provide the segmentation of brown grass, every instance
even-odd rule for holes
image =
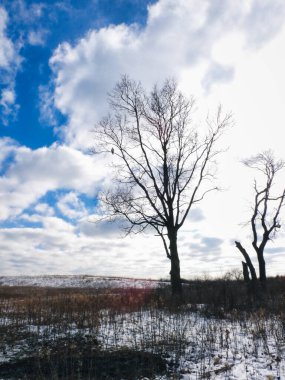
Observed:
[[[166,368],[164,361],[157,354],[165,355],[169,350],[176,353],[178,361],[188,343],[185,332],[189,310],[197,310],[199,304],[205,304],[203,312],[211,316],[234,319],[241,322],[247,312],[247,320],[253,319],[251,323],[247,322],[247,326],[254,325],[254,332],[248,327],[248,333],[253,335],[254,340],[265,339],[266,334],[276,337],[276,341],[284,340],[285,322],[285,277],[269,279],[269,288],[266,304],[259,307],[249,304],[244,283],[239,280],[222,279],[218,280],[190,281],[184,285],[184,304],[178,305],[172,302],[170,286],[159,289],[109,288],[105,289],[83,288],[60,288],[14,287],[0,286],[0,356],[9,358],[6,363],[0,364],[0,378],[7,379],[17,372],[17,379],[103,379],[128,378],[125,369],[129,368],[133,378],[146,376],[151,377],[160,371],[165,372]],[[133,348],[120,347],[120,337],[124,324],[130,321],[134,321]],[[209,349],[219,341],[222,346],[226,344],[226,334],[221,330],[220,337],[210,322],[205,328]],[[98,334],[102,325],[112,329],[115,343],[103,342]],[[148,309],[151,323],[148,327],[144,326],[143,317],[139,320],[135,314]],[[114,364],[109,374],[103,371],[107,360],[111,360]],[[268,317],[274,314],[272,321],[276,322],[269,331]],[[168,315],[165,321],[161,321],[161,315]],[[119,358],[125,362],[124,366],[120,364]],[[143,347],[148,353],[140,351]],[[220,371],[224,371],[226,367],[221,367]],[[135,343],[137,338],[141,343]],[[170,327],[165,328],[168,322]],[[112,377],[115,372],[117,377]]]

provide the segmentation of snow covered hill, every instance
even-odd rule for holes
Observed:
[[[154,288],[162,285],[164,282],[148,279],[139,279],[119,277],[105,277],[101,276],[79,275],[45,275],[43,276],[0,276],[0,285],[9,286],[27,286],[50,287],[67,288],[71,287],[76,288],[105,288],[109,287],[116,288]]]

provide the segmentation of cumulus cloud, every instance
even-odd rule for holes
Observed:
[[[49,32],[45,29],[39,29],[35,30],[30,30],[28,33],[28,43],[31,45],[35,46],[39,45],[40,46],[45,45],[47,36]]]
[[[39,26],[39,22],[43,16],[46,5],[42,3],[34,3],[27,5],[24,0],[13,0],[5,3],[5,7],[0,5],[0,120],[4,125],[8,125],[11,118],[15,118],[19,109],[19,104],[17,104],[17,95],[15,90],[16,82],[16,77],[24,58],[21,55],[22,48],[27,44],[34,45],[44,45],[46,41],[49,31]],[[8,35],[8,25],[11,26],[11,36]],[[17,33],[14,33],[17,25]]]
[[[100,220],[97,215],[91,215],[85,219],[80,221],[79,225],[79,229],[81,233],[87,236],[98,236],[107,238],[111,236],[118,237],[116,238],[122,237],[122,221],[118,219],[114,220],[115,221]]]
[[[39,104],[40,118],[40,122],[47,124],[50,126],[56,127],[58,123],[57,113],[53,106],[54,106],[54,102],[53,87],[50,85],[40,85],[38,89],[39,93]]]
[[[188,246],[191,251],[191,253],[200,255],[207,254],[213,254],[216,256],[217,254],[221,254],[221,250],[223,242],[225,242],[221,239],[216,237],[201,237],[199,241],[195,242],[185,243],[184,246]],[[207,259],[208,261],[208,256]]]
[[[212,85],[216,83],[219,83],[228,82],[232,80],[234,76],[234,68],[231,66],[222,65],[214,62],[209,68],[204,77],[202,81],[202,85],[206,88],[204,89],[210,90]]]
[[[35,212],[36,212],[41,215],[53,216],[54,215],[54,211],[53,207],[50,206],[46,203],[38,203],[35,207]]]
[[[28,5],[27,4],[24,0],[12,0],[9,4],[11,11],[14,20],[25,24],[33,24],[39,20],[43,15],[44,10],[47,6],[42,2],[38,2],[32,3]]]
[[[242,48],[238,43],[244,39],[243,46],[249,46],[252,39],[256,40],[257,36],[259,46],[275,36],[282,28],[284,19],[279,15],[285,12],[285,5],[278,1],[278,6],[256,0],[242,1],[237,4],[231,1],[222,1],[216,2],[205,0],[199,2],[180,0],[161,0],[148,7],[148,18],[145,28],[134,25],[113,25],[89,32],[74,45],[65,42],[59,45],[49,62],[54,74],[54,106],[69,118],[63,130],[66,143],[82,148],[88,145],[88,132],[95,122],[105,114],[107,109],[106,98],[107,93],[122,74],[127,73],[133,78],[141,80],[147,88],[169,76],[173,76],[180,80],[182,73],[200,64],[202,68],[202,84],[207,92],[214,83],[224,83],[232,80],[234,76],[234,64],[223,64],[223,55],[215,47],[227,34],[232,33],[245,37],[232,40],[236,45],[231,48],[235,50]],[[261,22],[266,17],[266,23]],[[265,30],[261,30],[263,24]]]
[[[41,221],[41,226],[36,228],[0,228],[0,248],[1,274],[37,274],[52,273],[56,274],[73,273],[85,273],[97,275],[115,275],[141,277],[155,277],[166,275],[169,270],[169,263],[157,245],[152,239],[140,237],[139,240],[130,238],[122,240],[115,236],[110,236],[106,239],[95,234],[87,236],[77,231],[75,226],[56,217],[39,216],[35,214],[32,219]]]
[[[21,62],[21,58],[16,47],[11,39],[7,36],[6,29],[8,22],[8,15],[5,9],[0,6],[0,83],[0,119],[5,126],[8,122],[8,117],[12,114],[17,110],[16,102],[15,87],[15,80],[16,74]]]
[[[114,225],[114,230],[110,232],[110,227],[105,224],[99,225],[88,222],[88,234],[85,229],[87,223],[76,226],[55,216],[49,216],[35,212],[34,214],[25,216],[32,222],[39,223],[37,227],[0,228],[0,248],[1,274],[66,274],[82,274],[132,276],[136,277],[169,278],[170,263],[166,256],[160,239],[149,235],[138,235],[134,237],[119,238],[117,226]],[[182,277],[188,278],[209,270],[209,261],[212,265],[210,272],[215,275],[218,268],[223,267],[224,258],[219,255],[216,250],[207,252],[207,260],[205,260],[206,252],[197,254],[189,251],[189,247],[184,246],[180,249]],[[203,243],[199,241],[203,247],[217,246],[219,242],[207,241]]]
[[[14,47],[12,41],[7,37],[6,32],[6,28],[8,20],[8,15],[5,9],[1,7],[0,8],[0,37],[1,41],[0,48],[0,67],[3,68],[8,68],[10,64],[14,57],[15,53]]]
[[[6,154],[10,153],[9,148],[13,150],[13,156],[7,164],[7,168],[0,178],[0,219],[4,220],[9,217],[18,215],[26,208],[30,206],[49,191],[53,191],[59,189],[67,189],[91,196],[94,196],[103,184],[106,173],[106,169],[100,157],[96,157],[96,162],[94,156],[86,155],[72,148],[55,144],[50,147],[45,147],[34,150],[21,146],[15,148],[9,139],[1,143],[5,146],[6,141]],[[65,213],[68,213],[68,199],[65,199],[65,204],[62,200],[60,204]],[[72,212],[76,213],[75,208]]]
[[[18,144],[12,139],[8,137],[3,137],[5,138],[0,138],[0,173],[3,169],[3,165],[7,159],[8,157],[9,159],[10,155],[14,153],[18,146]]]
[[[74,192],[70,192],[60,197],[60,198],[57,203],[57,207],[61,212],[64,216],[70,219],[79,219],[87,215],[88,214],[87,210],[84,205],[84,204],[80,199],[78,195]]]
[[[276,253],[284,253],[285,251],[285,247],[273,247],[269,248],[266,248],[266,252],[275,254]]]
[[[197,222],[201,221],[205,219],[205,215],[203,213],[202,209],[197,207],[192,209],[188,215],[187,219],[191,222]]]
[[[278,0],[273,2],[269,2],[265,0],[260,1],[252,1],[251,6],[246,18],[244,19],[243,24],[245,28],[248,43],[250,46],[259,47],[269,40],[273,38],[280,30],[284,26],[285,12],[285,6],[283,0]]]
[[[273,3],[260,0],[227,1],[160,0],[149,7],[148,16],[145,26],[133,25],[112,25],[96,30],[91,30],[74,43],[62,42],[54,52],[50,60],[53,80],[49,85],[40,87],[42,115],[52,123],[66,145],[54,145],[33,150],[18,145],[11,139],[0,139],[0,219],[23,220],[22,228],[0,228],[0,253],[2,273],[11,274],[13,270],[18,273],[80,273],[149,276],[167,276],[169,272],[169,262],[166,258],[160,240],[150,235],[119,240],[119,225],[107,223],[94,224],[88,208],[81,198],[82,193],[93,197],[109,175],[102,158],[85,155],[75,148],[88,149],[92,143],[92,135],[90,131],[94,125],[107,111],[106,94],[124,72],[136,79],[141,80],[147,89],[169,76],[175,76],[182,88],[188,91],[193,82],[188,80],[192,69],[203,94],[209,94],[216,83],[227,85],[237,77],[236,62],[244,52],[260,49],[278,34],[283,27],[285,4],[280,0]],[[204,236],[181,230],[180,244],[182,276],[187,277],[209,270],[209,261],[213,271],[229,270],[235,259],[240,266],[240,256],[233,254],[234,246],[227,247],[229,254],[224,254],[224,241],[216,236],[230,236],[225,220],[234,213],[232,204],[216,198],[206,208],[193,210],[187,221],[188,226],[197,221]],[[2,92],[2,109],[8,111],[15,104],[14,77],[20,62],[16,47],[6,34],[7,12],[0,7],[0,69],[7,81]],[[13,1],[14,15],[25,24],[25,43],[42,44],[47,36],[44,31],[33,27],[41,18],[45,8],[41,3],[27,5],[23,0]],[[49,192],[54,192],[64,189],[52,206],[42,197]],[[247,92],[249,80],[257,77],[257,87],[260,94],[260,76],[249,75],[244,79],[239,77],[238,84],[244,83]],[[65,124],[59,126],[53,107],[67,118]],[[224,204],[222,231],[217,231],[220,227],[220,210],[216,204]],[[243,69],[251,61],[243,57]],[[238,177],[230,162],[226,162],[232,172]],[[267,87],[266,77],[262,76],[262,83]],[[283,73],[283,62],[278,60],[281,69]],[[234,97],[233,104],[241,104]],[[250,107],[254,107],[251,101],[246,100]],[[257,62],[264,61],[258,55]],[[250,64],[256,69],[256,61]],[[251,75],[257,70],[248,70]]]

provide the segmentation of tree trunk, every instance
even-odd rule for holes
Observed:
[[[254,301],[257,295],[257,284],[255,280],[250,279],[249,273],[249,269],[247,263],[242,261],[243,273],[245,284],[246,282],[246,287],[248,304],[251,304],[252,301]]]
[[[267,281],[266,270],[266,266],[264,258],[263,251],[259,250],[257,254],[258,258],[259,266],[259,277],[263,291],[267,289]]]
[[[177,246],[177,231],[173,230],[168,232],[168,237],[170,242],[169,249],[170,251],[171,269],[170,273],[171,279],[172,295],[181,297],[182,295],[182,284],[180,274],[180,263]]]
[[[250,281],[249,272],[247,263],[242,261],[243,274],[244,280],[247,283],[251,282]]]
[[[255,282],[257,279],[256,272],[251,260],[247,252],[243,246],[242,246],[240,242],[235,241],[236,246],[238,249],[242,254],[250,271],[252,281]]]

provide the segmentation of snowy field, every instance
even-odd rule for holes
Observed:
[[[189,380],[205,379],[252,380],[262,380],[285,379],[285,369],[284,356],[285,352],[284,327],[278,319],[263,319],[261,316],[246,320],[223,320],[206,318],[197,313],[184,311],[177,314],[172,314],[155,311],[146,311],[146,312],[118,316],[116,322],[101,324],[100,335],[103,342],[108,342],[107,348],[114,346],[134,345],[138,349],[146,349],[156,347],[158,352],[166,357],[170,368],[180,379]],[[159,376],[155,379],[169,379]]]
[[[101,374],[97,376],[75,377],[79,379],[143,379],[165,380],[172,379],[197,380],[201,379],[230,380],[285,380],[285,315],[270,315],[261,310],[249,314],[233,311],[223,318],[206,317],[203,311],[204,305],[184,305],[175,311],[159,306],[152,300],[146,302],[144,297],[148,297],[159,283],[154,281],[82,276],[46,276],[42,277],[0,277],[1,285],[18,286],[27,286],[36,285],[42,287],[32,295],[24,293],[11,293],[5,298],[1,294],[0,303],[0,331],[1,335],[0,348],[0,379],[30,378],[17,375],[11,377],[11,368],[20,369],[23,358],[36,358],[44,369],[43,358],[48,358],[51,367],[53,351],[56,355],[77,355],[80,351],[81,365],[84,345],[91,351],[100,347],[100,353],[126,353],[142,352],[154,355],[163,361],[162,369],[146,374],[143,368],[138,377],[133,377],[130,364],[130,372],[126,373],[126,364],[120,375],[105,377]],[[115,288],[123,289],[119,299],[104,290]],[[64,287],[83,288],[82,293],[64,292]],[[12,364],[10,370],[5,372],[1,366]],[[142,291],[127,293],[128,287]],[[94,289],[94,293],[89,294],[86,288]],[[101,293],[96,294],[96,286],[101,289]],[[50,375],[42,379],[56,378]],[[52,287],[45,291],[43,287]],[[73,358],[73,364],[78,362]],[[67,379],[74,377],[60,377]]]
[[[90,275],[48,275],[46,276],[0,276],[0,286],[35,286],[44,287],[67,288],[86,288],[84,287],[93,288],[128,288],[132,287],[137,288],[152,288],[157,287],[160,283],[159,281],[147,279],[140,279],[116,277],[88,276]]]

